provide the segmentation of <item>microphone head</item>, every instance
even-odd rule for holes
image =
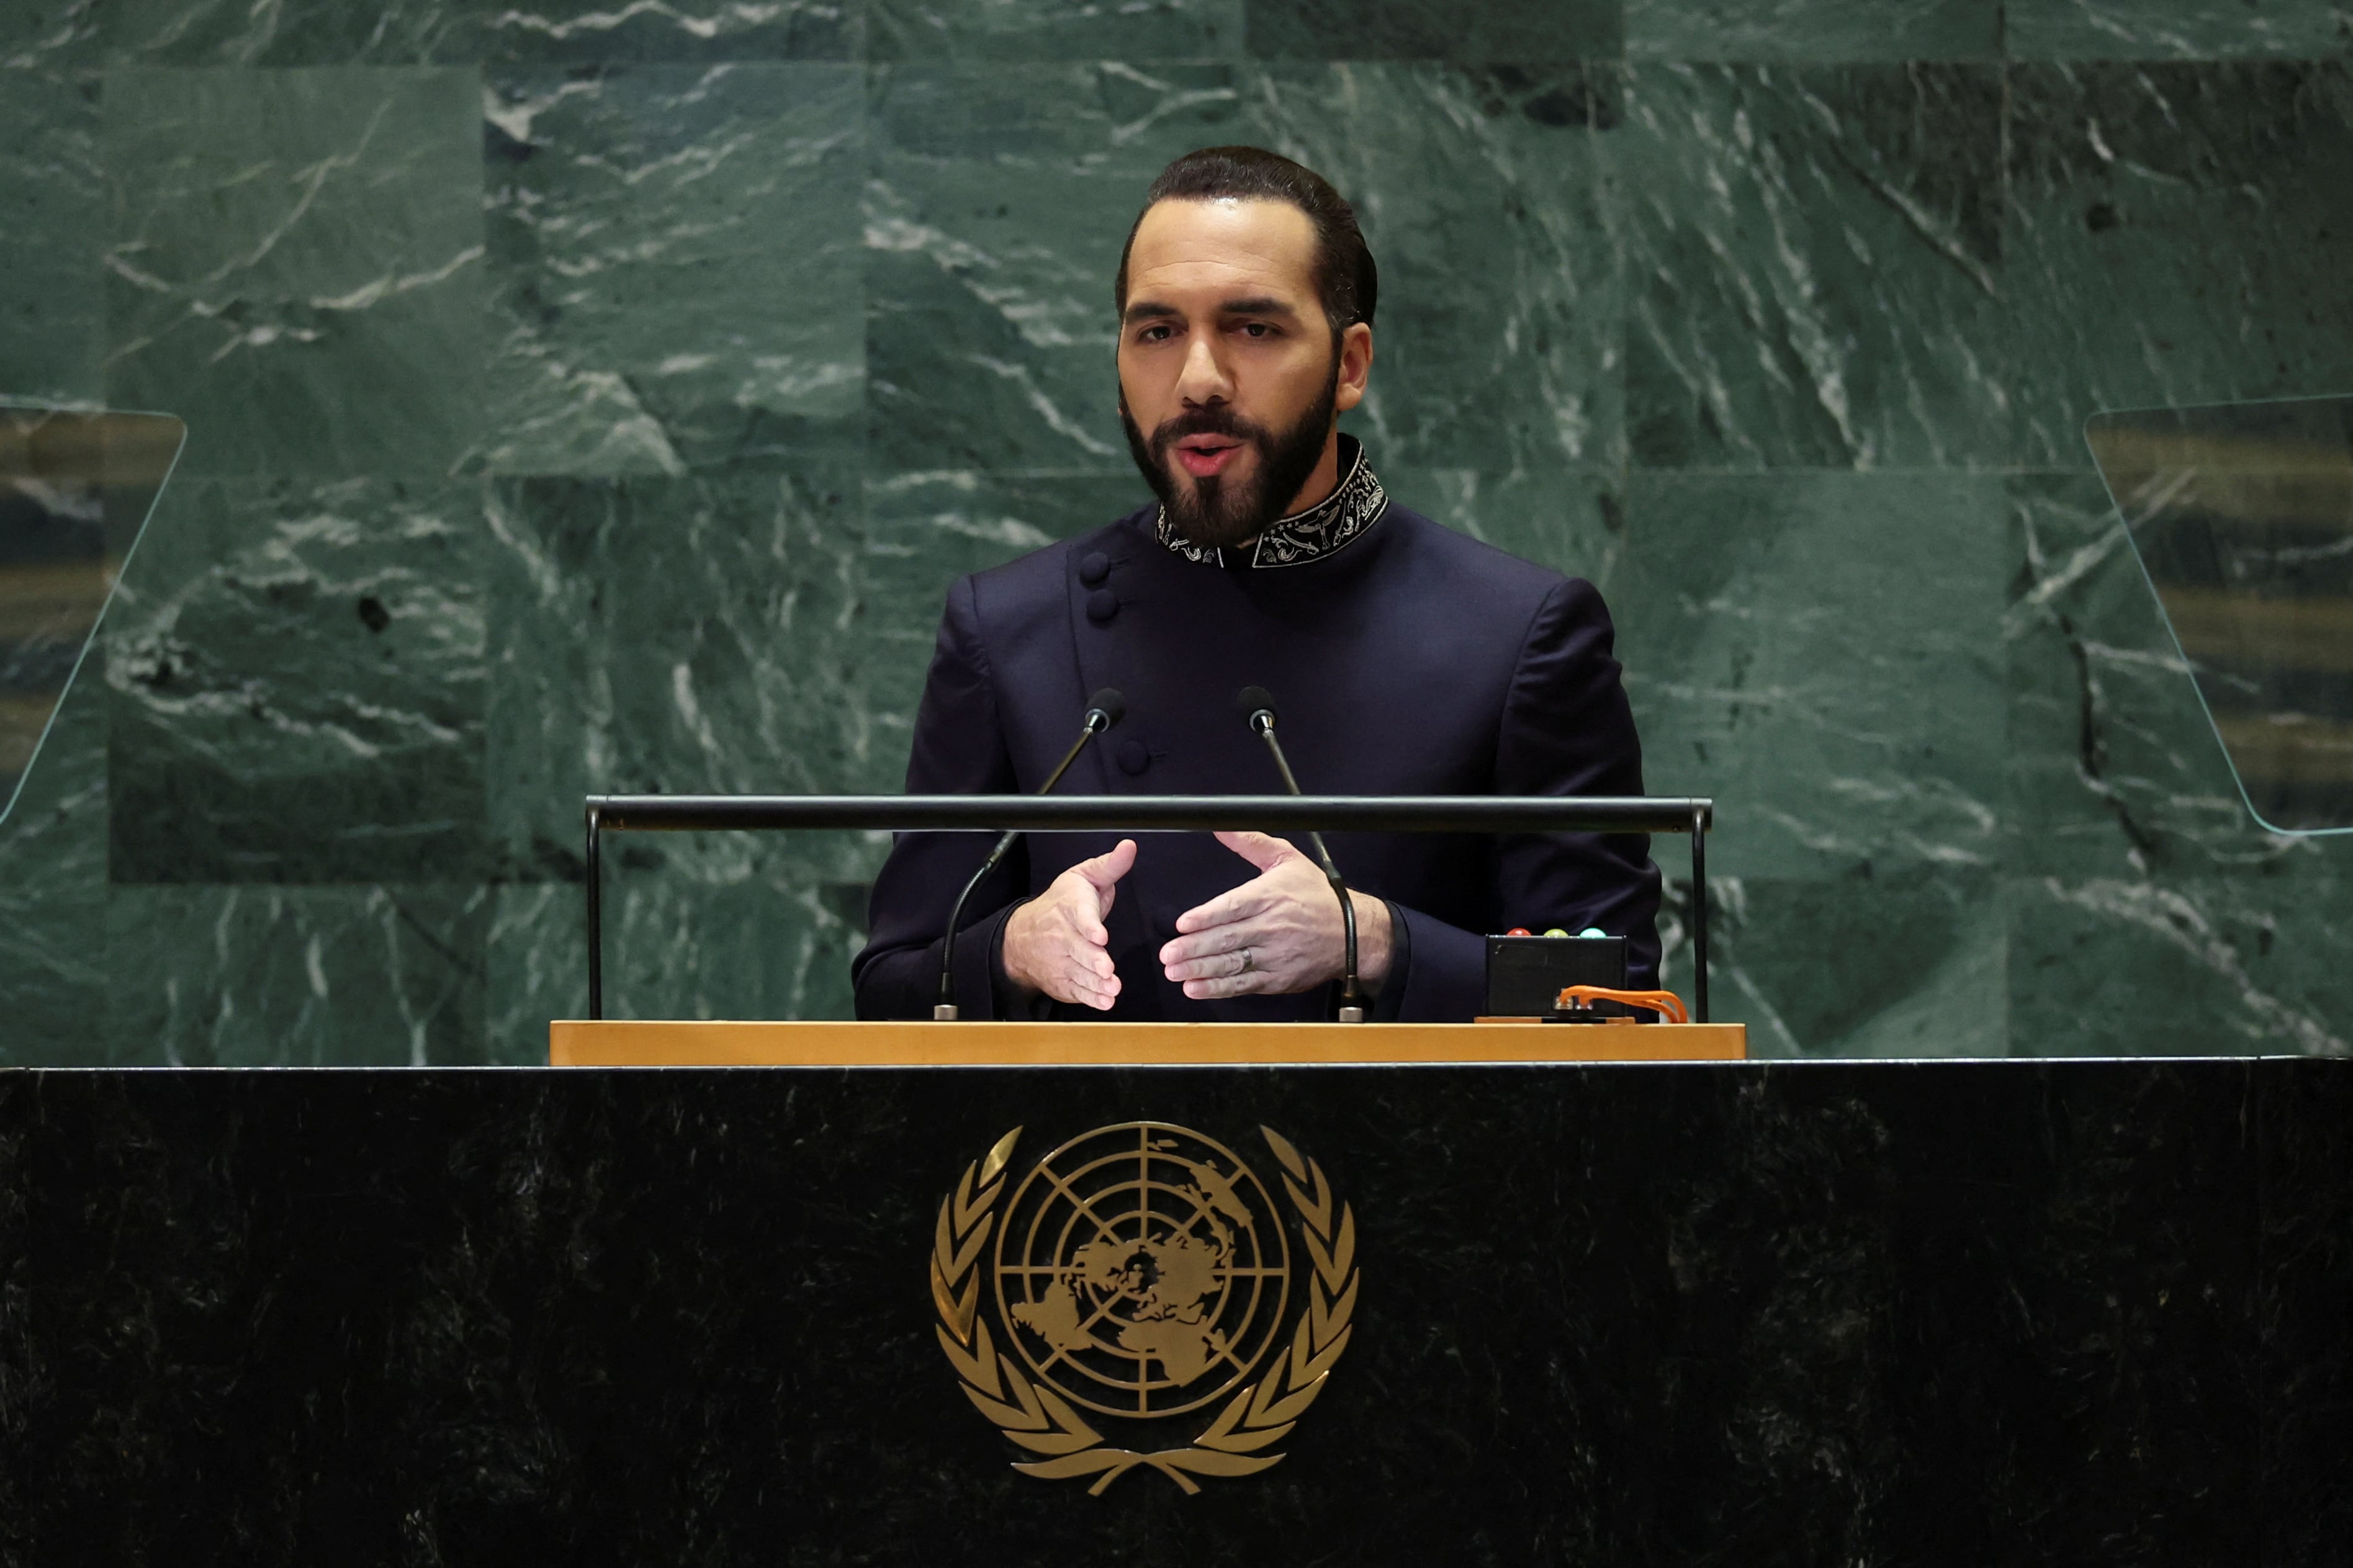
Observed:
[[[1274,700],[1270,692],[1262,687],[1253,685],[1241,689],[1236,700],[1237,709],[1255,728],[1262,713],[1269,723],[1276,720]]]
[[[1125,704],[1124,696],[1117,689],[1106,687],[1094,692],[1088,700],[1088,717],[1092,720],[1098,712],[1103,716],[1100,727],[1103,731],[1114,727],[1124,717]]]

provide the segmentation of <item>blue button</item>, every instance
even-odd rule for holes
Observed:
[[[1150,752],[1145,743],[1139,739],[1130,738],[1122,742],[1116,752],[1116,760],[1121,770],[1130,776],[1139,776],[1146,771],[1150,764]]]
[[[1093,591],[1088,597],[1085,607],[1088,618],[1098,625],[1107,624],[1114,616],[1119,607],[1119,602],[1115,595],[1106,587]]]
[[[1082,583],[1090,587],[1100,586],[1107,579],[1111,567],[1107,556],[1100,552],[1092,552],[1083,557],[1079,565],[1079,574]]]

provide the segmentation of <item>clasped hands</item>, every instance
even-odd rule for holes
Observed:
[[[1283,839],[1255,832],[1217,833],[1218,841],[1257,868],[1258,876],[1177,917],[1177,935],[1158,952],[1165,975],[1193,999],[1301,993],[1341,976],[1344,965],[1343,919],[1333,888],[1314,861]],[[1124,984],[1108,952],[1107,916],[1138,851],[1134,840],[1123,838],[1111,852],[1071,867],[1008,918],[1001,946],[1004,972],[1016,984],[1064,1003],[1110,1010]],[[1369,991],[1386,976],[1391,957],[1388,913],[1380,900],[1352,891],[1358,937],[1359,979]]]

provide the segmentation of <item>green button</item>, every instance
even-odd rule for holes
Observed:
[[[1563,928],[1556,927],[1546,930],[1543,934],[1548,938],[1566,938],[1570,934]]]
[[[1578,934],[1583,938],[1606,938],[1608,934],[1599,928],[1588,927]]]

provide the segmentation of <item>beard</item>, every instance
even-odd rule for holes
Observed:
[[[1335,353],[1333,372],[1320,397],[1295,423],[1279,432],[1238,416],[1220,406],[1194,409],[1162,422],[1146,440],[1121,396],[1119,414],[1135,465],[1161,501],[1175,532],[1190,543],[1203,548],[1230,549],[1260,537],[1311,478],[1324,453],[1335,418],[1339,366]],[[1233,483],[1222,476],[1196,479],[1176,469],[1170,459],[1174,445],[1187,437],[1207,434],[1228,436],[1247,444],[1256,454],[1250,479]]]

